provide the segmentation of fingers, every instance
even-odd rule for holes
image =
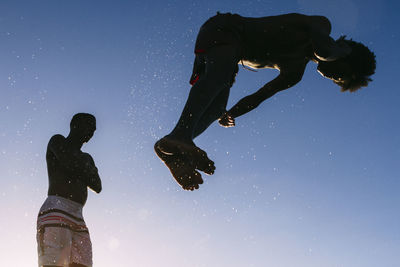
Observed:
[[[229,120],[228,120],[231,127],[235,126],[235,119],[233,117],[229,117]]]
[[[231,127],[235,126],[235,120],[232,116],[228,114],[227,117],[227,127]]]
[[[218,121],[220,125],[226,128],[233,127],[235,126],[235,119],[228,113],[224,113],[219,119]]]

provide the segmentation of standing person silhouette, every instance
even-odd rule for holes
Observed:
[[[92,266],[92,246],[88,230],[82,215],[82,211],[87,199],[87,187],[98,193],[102,192],[102,186],[98,171],[92,158],[89,154],[81,151],[82,145],[90,140],[96,129],[96,120],[93,115],[85,113],[78,113],[73,116],[70,125],[70,133],[66,138],[59,134],[53,136],[48,143],[46,157],[49,181],[48,196],[39,211],[37,222],[37,236],[39,263],[39,267],[54,267],[58,266],[77,267]]]
[[[214,163],[208,157],[206,153],[194,144],[193,139],[206,130],[213,121],[219,120],[220,126],[231,127],[235,125],[235,118],[244,115],[278,92],[292,87],[301,80],[307,63],[311,61],[318,64],[318,72],[341,87],[341,90],[353,92],[368,84],[370,77],[375,71],[376,62],[374,53],[360,43],[347,39],[343,36],[335,40],[330,36],[331,30],[331,22],[324,16],[309,16],[296,13],[257,18],[251,18],[229,13],[223,14],[218,13],[202,25],[198,34],[195,46],[195,58],[191,80],[192,87],[188,98],[179,120],[173,130],[154,145],[155,152],[170,170],[176,181],[186,190],[198,189],[203,180],[198,170],[212,175],[215,169]],[[227,111],[226,107],[230,90],[238,70],[238,63],[255,69],[270,68],[279,70],[279,75],[254,93],[243,98]]]

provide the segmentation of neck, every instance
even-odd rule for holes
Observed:
[[[67,141],[71,144],[71,146],[77,149],[81,149],[81,148],[83,144],[79,139],[79,138],[70,132],[68,136],[66,137]]]

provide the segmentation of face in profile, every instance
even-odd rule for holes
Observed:
[[[74,124],[71,129],[74,134],[79,140],[82,143],[87,143],[92,137],[93,136],[96,129],[96,123],[95,119],[91,118],[82,118]]]
[[[346,40],[344,35],[336,41],[340,45],[344,43],[351,48],[351,53],[344,57],[337,60],[328,62],[320,61],[318,65],[318,71],[325,77],[332,80],[336,84],[341,87],[342,92],[343,91],[355,92],[362,87],[366,87],[372,79],[370,78],[375,72],[376,64],[375,55],[369,48],[362,44],[351,40]]]
[[[73,116],[73,117],[70,124],[71,134],[76,138],[82,143],[85,143],[89,141],[93,135],[96,129],[96,120],[94,116],[90,114],[86,113],[78,113]]]
[[[79,126],[79,129],[81,137],[81,141],[84,143],[88,142],[93,136],[96,129],[96,121],[92,119],[88,119],[83,123],[82,124],[80,128]]]
[[[356,84],[352,89],[352,82],[356,80],[354,73],[349,63],[344,59],[328,62],[319,62],[317,70],[322,75],[326,78],[331,80],[340,87],[342,92],[349,90],[351,92],[358,90],[362,86],[366,86],[366,84]]]
[[[317,69],[320,74],[324,76],[324,77],[332,80],[336,82],[339,81],[343,81],[349,79],[351,76],[351,71],[350,67],[345,60],[337,60],[335,61],[325,62],[323,61],[319,62]]]

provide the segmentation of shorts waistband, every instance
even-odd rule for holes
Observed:
[[[43,204],[39,212],[38,216],[42,216],[50,211],[54,211],[55,210],[64,213],[73,217],[74,217],[79,220],[83,220],[82,209],[83,211],[83,205],[79,203],[73,201],[59,196],[49,195]]]

